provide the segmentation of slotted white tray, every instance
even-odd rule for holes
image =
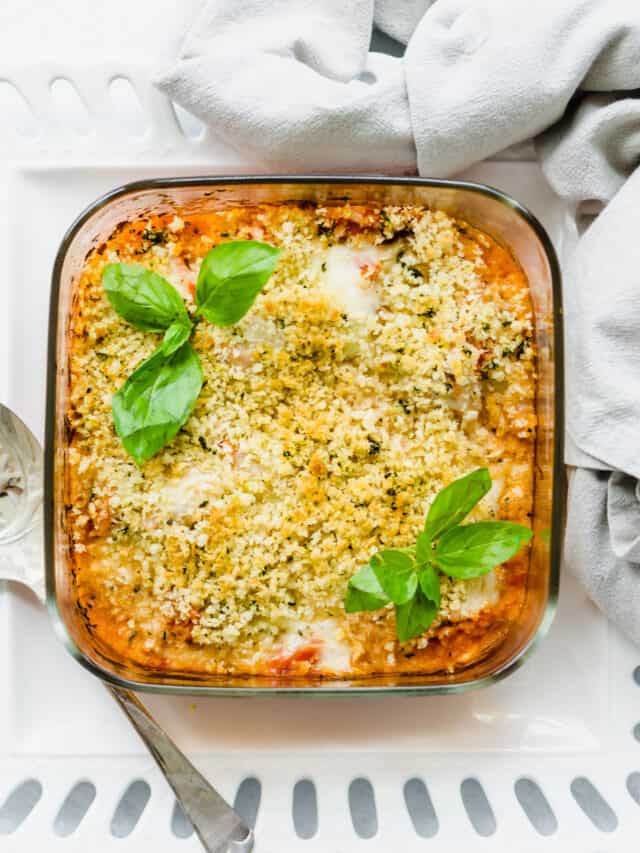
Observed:
[[[155,715],[221,791],[256,823],[258,853],[382,851],[494,851],[512,847],[519,851],[635,851],[640,821],[640,654],[609,627],[570,576],[562,577],[560,607],[549,636],[526,666],[498,685],[467,695],[355,700],[145,698]],[[181,126],[172,107],[136,69],[93,69],[76,82],[69,70],[45,68],[22,73],[12,81],[31,105],[18,102],[0,146],[4,154],[0,185],[0,397],[23,416],[37,435],[42,436],[46,322],[51,262],[63,232],[81,208],[102,192],[126,181],[155,175],[260,172],[260,164],[247,164],[185,116]],[[104,689],[69,657],[52,634],[45,611],[29,593],[14,586],[0,590],[0,671],[5,689],[0,692],[0,850],[15,853],[35,850],[198,851],[198,842],[174,809],[173,796]],[[483,164],[466,175],[509,191],[539,214],[563,257],[576,239],[571,212],[551,194],[534,162],[509,160]],[[0,82],[0,115],[18,94]],[[52,99],[50,81],[64,76],[72,88],[55,86]],[[72,82],[90,111],[75,103]],[[109,81],[118,77],[115,95]]]

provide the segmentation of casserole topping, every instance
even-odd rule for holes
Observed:
[[[194,327],[179,293],[167,280],[139,264],[108,264],[102,275],[103,287],[112,305],[121,317],[140,329],[165,333],[162,342],[150,357],[140,364],[114,396],[112,406],[115,428],[127,451],[139,465],[154,455],[173,438],[189,417],[202,387],[202,371],[198,357],[189,342]],[[281,251],[268,244],[248,240],[222,243],[207,253],[201,264],[195,293],[197,312],[218,326],[232,325],[246,314],[274,268]]]
[[[401,549],[384,549],[372,555],[368,563],[350,579],[345,600],[345,610],[349,613],[378,610],[391,603],[395,606],[396,633],[400,642],[411,640],[426,631],[437,616],[441,604],[440,571],[451,578],[467,580],[483,576],[516,554],[532,535],[530,527],[503,521],[483,521],[464,525],[460,524],[492,486],[488,470],[483,467],[453,482],[439,493],[429,509],[423,530],[418,533],[415,545]]]
[[[499,519],[526,525],[531,509],[535,375],[530,300],[526,279],[511,255],[485,234],[440,212],[417,208],[322,207],[288,204],[238,208],[200,215],[162,216],[121,224],[105,244],[91,253],[76,289],[70,322],[70,437],[67,452],[67,522],[78,602],[92,631],[117,653],[160,670],[338,675],[378,672],[431,672],[465,666],[487,653],[504,635],[523,603],[528,555],[525,549],[481,577],[440,576],[440,603],[426,632],[400,643],[392,602],[374,611],[346,613],[344,603],[349,581],[376,553],[413,547],[437,493],[456,479],[486,465],[493,485],[471,509],[465,524]],[[111,412],[113,396],[162,343],[162,332],[135,327],[120,316],[104,293],[103,276],[109,264],[134,264],[169,281],[185,302],[188,344],[201,365],[202,388],[185,420],[151,458],[136,464],[115,433]],[[202,260],[217,246],[244,240],[265,242],[281,250],[276,266],[247,312],[227,326],[215,325],[216,302],[208,292],[206,321],[195,316]]]

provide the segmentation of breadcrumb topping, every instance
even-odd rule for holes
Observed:
[[[227,672],[309,671],[330,675],[343,671],[398,671],[457,665],[470,654],[452,653],[447,632],[456,627],[472,636],[466,621],[483,614],[474,643],[490,623],[504,625],[521,604],[526,574],[524,557],[475,582],[442,578],[442,608],[428,635],[401,647],[394,638],[392,610],[346,616],[342,603],[348,578],[379,548],[410,545],[436,492],[453,480],[479,466],[489,466],[495,487],[472,514],[472,520],[496,517],[527,522],[531,501],[535,366],[530,298],[525,278],[512,257],[485,234],[440,212],[417,207],[320,207],[290,204],[230,210],[204,216],[172,215],[123,224],[89,258],[76,295],[70,326],[71,352],[67,516],[79,602],[111,645],[145,662],[167,667]],[[204,370],[205,386],[188,423],[167,447],[140,468],[128,457],[114,433],[110,408],[112,395],[158,343],[159,336],[132,328],[115,313],[102,292],[101,269],[112,261],[139,263],[166,277],[183,296],[191,315],[199,264],[211,247],[223,240],[264,239],[284,248],[278,267],[251,310],[235,327],[220,328],[199,320],[192,341]]]

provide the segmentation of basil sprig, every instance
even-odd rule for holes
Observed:
[[[186,323],[182,321],[177,321],[171,324],[167,329],[163,338],[160,348],[166,356],[170,356],[186,343],[189,339],[194,326],[189,319]]]
[[[120,316],[139,329],[157,332],[164,331],[175,321],[182,321],[185,325],[190,323],[189,317],[182,298],[178,292],[165,278],[138,264],[112,263],[104,268],[102,279],[103,287],[109,301]]]
[[[396,623],[396,631],[399,641],[405,642],[418,636],[426,631],[437,615],[438,605],[427,597],[420,587],[412,599],[401,605],[396,605],[395,609]]]
[[[169,355],[160,347],[134,371],[112,400],[112,409],[116,431],[128,453],[140,464],[155,454],[173,438],[189,418],[202,387],[202,371],[199,358],[188,341]]]
[[[429,541],[437,539],[448,530],[461,522],[477,504],[490,490],[492,481],[488,469],[480,468],[453,482],[439,492],[428,511],[423,532]]]
[[[140,364],[113,397],[112,410],[116,432],[126,450],[138,465],[151,458],[174,437],[190,417],[201,390],[203,379],[199,358],[189,342],[194,325],[179,292],[163,277],[137,264],[113,263],[105,267],[102,278],[103,287],[110,303],[121,317],[139,329],[154,332],[164,332],[163,340],[151,356]],[[281,250],[268,244],[255,241],[237,241],[220,244],[203,258],[196,293],[197,311],[215,325],[226,326],[236,323],[247,313],[276,266]]]
[[[441,570],[452,577],[462,579],[474,578],[485,574],[517,553],[525,542],[529,541],[532,535],[530,528],[509,522],[487,521],[453,528],[447,531],[438,542],[435,550],[434,561]]]
[[[202,262],[198,278],[196,293],[196,302],[199,313],[215,325],[228,326],[237,323],[251,307],[275,268],[282,250],[266,243],[249,240],[248,241],[224,243],[209,252]]]
[[[377,610],[393,602],[396,619],[396,631],[399,641],[405,642],[425,632],[436,617],[440,606],[440,572],[457,579],[471,579],[487,573],[516,554],[532,538],[532,531],[526,526],[503,521],[486,521],[463,525],[462,521],[491,488],[491,478],[488,469],[482,467],[455,481],[439,492],[428,511],[424,528],[417,536],[415,545],[405,549],[385,549],[375,553],[370,559],[349,581],[345,597],[345,609],[348,613]]]

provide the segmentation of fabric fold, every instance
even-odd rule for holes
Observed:
[[[425,13],[409,42],[405,59],[408,91],[420,174],[450,175],[511,145],[536,136],[562,118],[575,95],[581,91],[608,92],[640,88],[640,7],[625,0],[575,0],[559,3],[554,0],[539,0],[534,4],[506,3],[502,0],[440,0]],[[546,141],[545,156],[554,151],[554,138]],[[619,185],[609,183],[608,198]],[[563,194],[563,188],[553,186]]]
[[[636,643],[640,643],[640,565],[635,547],[622,554],[615,554],[610,531],[611,512],[617,517],[617,504],[620,499],[632,516],[637,515],[639,508],[628,505],[629,489],[633,490],[637,487],[631,483],[626,483],[627,496],[620,497],[615,473],[578,469],[570,475],[569,483],[567,527],[565,545],[565,564],[579,579],[595,603]]]
[[[566,270],[565,305],[565,321],[567,388],[567,429],[572,439],[567,448],[566,462],[579,466],[582,460],[572,456],[574,446],[601,461],[606,468],[619,470],[640,479],[640,455],[638,448],[640,417],[640,305],[640,242],[638,238],[638,212],[640,208],[640,168],[632,176],[584,234]]]
[[[358,171],[403,173],[416,171],[416,156],[402,61],[382,54],[368,53],[373,17],[373,3],[368,0],[354,0],[350,3],[277,0],[210,0],[186,36],[180,60],[157,77],[156,83],[175,101],[213,127],[218,136],[262,167],[283,171]]]

